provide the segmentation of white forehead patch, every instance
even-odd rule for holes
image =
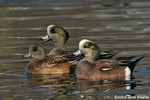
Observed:
[[[48,31],[56,25],[50,25],[47,27],[47,31]]]
[[[83,45],[87,42],[95,43],[87,39],[82,39],[79,43],[79,50],[83,48]]]

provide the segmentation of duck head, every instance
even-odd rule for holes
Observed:
[[[87,39],[82,39],[79,43],[79,50],[74,53],[75,55],[79,55],[77,54],[81,53],[86,57],[83,59],[87,59],[91,62],[94,62],[97,58],[100,52],[100,48],[93,42]]]
[[[62,46],[67,42],[69,38],[69,34],[63,27],[55,25],[49,25],[47,28],[47,35],[41,38],[44,39],[43,43],[44,43],[50,40],[54,41],[54,44],[57,46]]]
[[[29,47],[29,53],[25,54],[26,55],[22,56],[26,58],[31,57],[35,59],[41,60],[45,58],[46,56],[46,52],[44,48],[42,46],[38,45],[33,45]]]

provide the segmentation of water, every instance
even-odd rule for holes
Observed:
[[[100,0],[56,0],[0,0],[0,91],[0,100],[34,100],[65,99],[117,99],[117,96],[131,95],[127,98],[132,98],[140,96],[143,97],[150,96],[150,90],[149,86],[150,82],[150,74],[149,76],[150,68],[150,25],[150,1],[148,0],[123,0],[108,0],[104,1]],[[41,43],[40,37],[46,34],[46,27],[50,24],[55,24],[63,26],[70,34],[70,38],[68,44],[68,50],[77,50],[79,41],[83,38],[87,38],[92,40],[100,46],[102,50],[116,50],[123,51],[116,56],[129,55],[148,55],[139,62],[134,71],[133,76],[136,78],[131,81],[123,82],[122,81],[112,82],[108,81],[94,82],[86,80],[76,80],[74,75],[62,75],[52,76],[48,75],[40,76],[27,76],[25,72],[26,67],[30,59],[21,59],[22,55],[28,52],[28,47],[32,44],[37,43]],[[53,43],[44,44],[48,52],[53,46]]]

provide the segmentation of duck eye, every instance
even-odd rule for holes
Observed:
[[[82,46],[85,48],[88,48],[88,46],[86,45]]]
[[[53,35],[55,32],[55,27],[54,27],[50,30]]]
[[[36,46],[34,46],[32,50],[35,52],[38,51],[38,47]]]

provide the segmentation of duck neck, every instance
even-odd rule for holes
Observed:
[[[65,51],[65,46],[56,46],[50,51],[49,55],[57,56],[58,55],[62,55]]]
[[[63,42],[55,42],[55,47],[53,48],[57,50],[57,49],[61,50],[60,49],[64,50],[66,47],[65,48],[65,43]]]
[[[60,39],[56,39],[52,40],[55,42],[55,47],[64,47],[65,43],[64,39],[62,38],[58,38]]]
[[[100,53],[96,51],[96,52],[86,54],[84,59],[85,59],[89,62],[94,63],[97,59],[99,54]]]
[[[44,60],[42,59],[46,58],[46,55],[44,55],[37,58],[35,58],[33,59],[38,61],[39,60]]]
[[[42,60],[47,57],[46,51],[45,53],[44,53],[40,55],[35,55],[34,54],[33,59],[39,61],[37,60]]]
[[[84,60],[86,60],[91,63],[93,64],[96,60],[96,58],[91,56],[89,57],[88,55],[87,57],[85,56]]]

